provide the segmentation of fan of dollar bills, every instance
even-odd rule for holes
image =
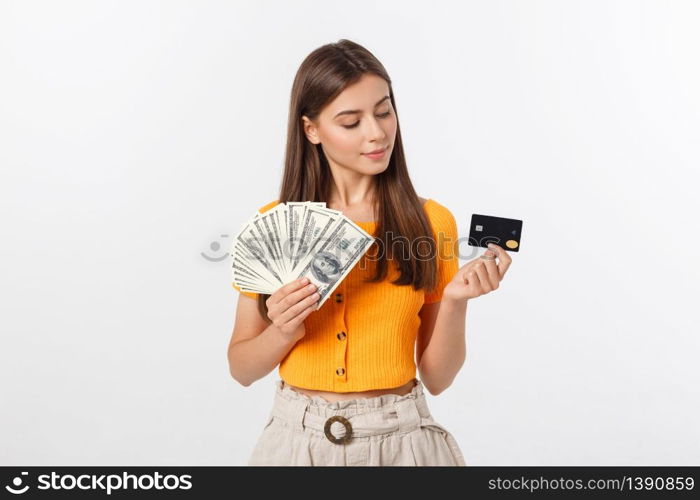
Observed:
[[[340,212],[326,207],[324,202],[288,202],[279,204],[263,213],[258,212],[245,222],[233,241],[231,254],[233,283],[243,291],[265,294],[272,294],[283,285],[300,278],[305,277],[316,286],[320,296],[316,310],[320,307],[371,246],[375,239]]]

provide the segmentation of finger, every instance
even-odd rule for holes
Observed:
[[[489,244],[489,248],[493,251],[497,253],[499,261],[498,266],[500,277],[502,279],[510,266],[512,261],[511,257],[505,249],[496,244]]]
[[[286,297],[290,293],[303,287],[308,282],[308,278],[303,277],[298,279],[284,285],[277,290],[270,298],[272,298],[270,306],[276,304]]]
[[[493,288],[489,281],[487,269],[486,269],[485,265],[480,265],[475,268],[475,270],[479,279],[480,287],[481,285],[481,289],[485,294],[493,290]]]
[[[467,262],[459,271],[464,270],[465,273],[472,268],[481,261],[484,260],[479,257],[477,257]]]
[[[484,265],[487,271],[488,281],[491,285],[492,289],[498,288],[500,280],[500,275],[495,259],[484,260]],[[495,253],[491,251],[488,251],[484,254],[490,254],[495,255]]]
[[[281,311],[283,311],[296,304],[308,296],[317,291],[316,285],[310,282],[309,284],[291,293],[277,304]]]
[[[316,301],[302,311],[289,322],[289,326],[292,328],[298,327],[309,314],[315,310],[316,310],[317,305]]]
[[[470,272],[474,265],[474,261],[470,261],[459,269],[458,273],[465,284],[468,282],[468,273]]]
[[[311,296],[309,299],[310,303],[295,316],[289,322],[290,326],[296,327],[312,312],[317,309],[318,305],[319,296]]]
[[[278,319],[280,323],[284,325],[293,320],[296,316],[307,308],[311,306],[315,306],[321,295],[317,292],[313,293],[315,294],[310,295],[304,299],[295,304],[290,307],[280,315]]]
[[[475,291],[480,291],[481,287],[479,279],[477,274],[474,268],[472,268],[466,273],[465,278],[465,283],[470,286],[474,287]]]

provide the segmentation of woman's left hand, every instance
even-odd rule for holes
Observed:
[[[459,300],[475,298],[497,289],[506,272],[510,266],[512,259],[504,249],[498,245],[489,244],[489,249],[482,254],[491,258],[488,260],[478,257],[470,261],[460,268],[452,279],[444,288],[443,297],[448,299]],[[493,257],[500,259],[498,265]]]

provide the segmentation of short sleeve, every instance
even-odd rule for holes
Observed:
[[[237,286],[232,281],[232,287],[240,293],[249,297],[255,300],[257,299],[258,295],[259,294],[255,293],[243,291]]]
[[[278,199],[272,201],[267,203],[259,208],[258,207],[258,212],[263,213],[275,206],[279,203]],[[256,300],[259,294],[250,292],[243,291],[237,286],[232,282],[232,287],[240,293],[249,297]]]
[[[424,303],[433,303],[441,300],[445,286],[453,279],[459,268],[458,249],[459,251],[457,224],[454,216],[446,207],[431,199],[426,205],[426,211],[433,229],[433,236],[436,242],[437,256],[437,286],[431,293],[425,292]]]

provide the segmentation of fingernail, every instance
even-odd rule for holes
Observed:
[[[305,284],[309,282],[308,278],[302,278],[301,281],[302,284]]]
[[[491,249],[495,249],[497,245],[493,244],[494,243],[490,243],[486,246]]]

